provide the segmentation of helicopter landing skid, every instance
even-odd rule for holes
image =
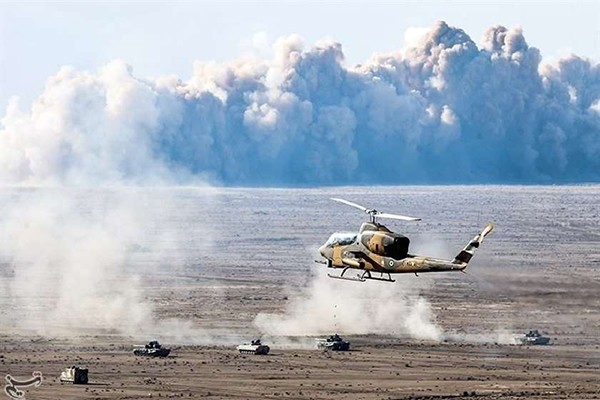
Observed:
[[[354,281],[364,282],[369,279],[372,280],[382,281],[389,282],[396,282],[391,277],[389,273],[380,273],[380,277],[373,277],[370,271],[365,271],[361,274],[354,277],[344,277],[344,273],[351,268],[346,267],[339,276],[328,274],[328,277],[335,279],[338,279]],[[387,274],[387,278],[384,277],[384,274]]]
[[[361,277],[363,279],[368,279],[380,281],[391,282],[395,282],[395,280],[391,278],[391,277],[390,273],[387,273],[381,272],[379,277],[375,277],[371,275],[371,272],[367,270],[368,271],[365,271]],[[387,274],[387,278],[383,277]]]
[[[369,275],[369,276],[364,279],[369,279],[374,280],[388,282],[395,282],[395,280],[390,277],[392,276],[388,273],[380,273],[380,276],[378,277],[374,277]],[[387,278],[384,277],[384,274],[387,274]]]
[[[364,273],[362,275],[364,276],[359,275],[358,273],[356,277],[344,277],[344,273],[349,269],[351,268],[347,267],[343,269],[343,270],[339,276],[330,274],[328,274],[328,277],[335,279],[337,279],[355,281],[365,282]]]
[[[352,281],[365,282],[366,280],[367,279],[363,278],[359,275],[358,275],[355,277],[348,277],[338,276],[330,274],[327,276],[333,279],[347,280]]]

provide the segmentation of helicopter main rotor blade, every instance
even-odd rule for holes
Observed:
[[[395,219],[399,220],[408,221],[421,221],[421,218],[406,216],[393,214],[385,213],[378,213],[377,212],[376,217],[381,218]]]
[[[339,198],[330,198],[332,200],[357,208],[374,217],[379,218],[379,217],[384,218],[401,220],[406,221],[420,221],[421,219],[419,218],[387,213],[382,213],[373,209],[369,209],[365,207],[347,200]]]
[[[352,202],[339,198],[329,198],[334,201],[335,201],[354,207],[368,213],[372,210],[367,209],[367,208]]]

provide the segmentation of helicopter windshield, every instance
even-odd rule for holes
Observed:
[[[356,233],[348,232],[336,232],[331,235],[325,244],[325,246],[330,247],[337,245],[348,245],[353,243],[356,241],[357,235]]]

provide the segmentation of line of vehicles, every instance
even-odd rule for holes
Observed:
[[[319,350],[328,351],[350,351],[350,343],[336,333],[326,338],[319,338],[315,339],[315,348]],[[171,353],[171,349],[163,347],[158,341],[154,340],[144,345],[133,345],[133,354],[142,357],[168,357]],[[84,384],[88,384],[88,369],[74,366],[63,369],[60,375],[59,379],[61,383]],[[268,355],[270,350],[269,346],[261,342],[261,339],[255,339],[250,342],[241,344],[236,347],[240,354],[251,355]],[[538,330],[530,330],[530,331],[515,338],[516,344],[523,345],[550,345],[550,338],[541,334]]]
[[[171,349],[163,347],[158,341],[154,340],[144,345],[133,345],[133,354],[140,357],[158,357],[163,358],[168,357],[171,353]],[[350,343],[336,333],[326,338],[319,338],[315,339],[315,348],[324,351],[350,351]],[[76,366],[72,366],[64,369],[60,374],[59,379],[61,383],[82,384],[88,384],[89,380],[88,373],[89,369]],[[260,339],[255,339],[250,342],[239,345],[236,348],[240,354],[251,355],[268,355],[271,348],[267,345],[262,343]],[[516,343],[522,345],[546,345],[550,344],[550,338],[541,334],[538,330],[530,330],[530,331],[516,338]]]

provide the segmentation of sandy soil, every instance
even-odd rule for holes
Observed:
[[[534,348],[496,345],[405,343],[387,338],[349,337],[356,349],[346,353],[305,350],[273,350],[269,356],[241,356],[229,347],[181,347],[174,349],[174,356],[163,359],[134,358],[125,348],[117,346],[73,347],[62,349],[41,342],[4,347],[1,365],[15,376],[26,376],[33,370],[40,370],[47,375],[42,386],[27,390],[27,399],[108,399],[177,398],[302,398],[395,399],[416,398],[431,399],[475,396],[481,398],[591,399],[600,397],[600,384],[598,377],[600,362],[597,349],[581,346],[558,345]],[[91,384],[85,385],[60,384],[55,377],[62,367],[71,364],[85,364],[90,370]]]

